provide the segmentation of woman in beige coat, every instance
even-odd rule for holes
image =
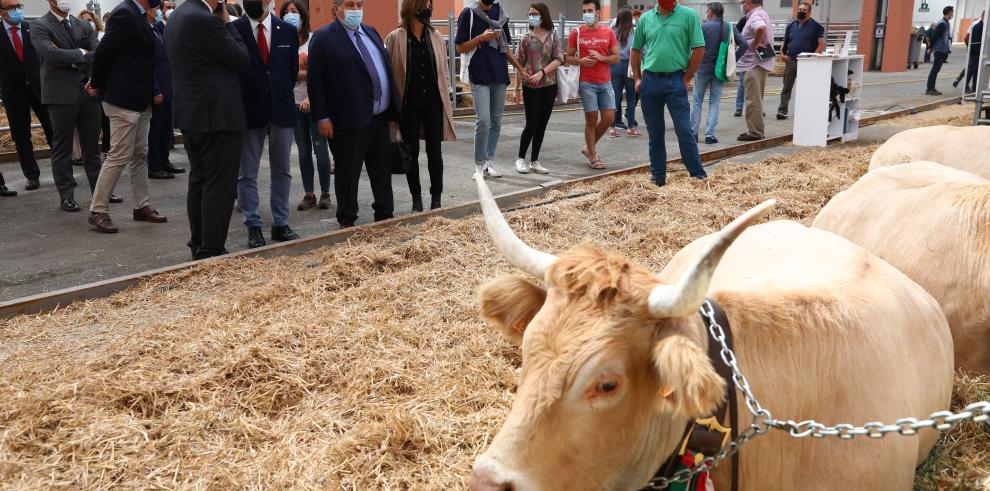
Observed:
[[[430,0],[404,0],[400,10],[401,26],[386,37],[385,44],[391,58],[394,77],[402,99],[402,119],[399,126],[403,140],[410,149],[413,161],[407,174],[407,179],[413,203],[412,212],[423,211],[418,159],[421,136],[425,141],[430,179],[431,209],[441,208],[443,169],[441,141],[454,141],[453,116],[448,90],[449,84],[446,51],[443,39],[430,24],[432,13]]]

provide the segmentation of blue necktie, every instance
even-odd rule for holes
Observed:
[[[378,72],[373,62],[370,54],[361,37],[362,32],[358,29],[355,33],[355,41],[363,61],[371,79],[374,98],[376,102],[380,101],[382,96],[382,85],[378,75]]]

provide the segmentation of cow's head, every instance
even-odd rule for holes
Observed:
[[[719,233],[676,286],[662,284],[654,273],[622,257],[585,244],[558,258],[528,247],[510,230],[483,180],[477,181],[487,227],[493,240],[508,262],[546,282],[546,289],[517,276],[502,276],[483,286],[480,293],[481,316],[523,349],[521,379],[511,412],[488,450],[475,461],[471,484],[473,490],[523,491],[528,490],[638,489],[675,450],[689,419],[707,414],[724,399],[725,385],[706,355],[704,332],[686,319],[696,315],[704,299],[713,271],[726,249],[744,229],[765,215],[774,204],[768,201],[735,220]]]

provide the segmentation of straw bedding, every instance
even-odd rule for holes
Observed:
[[[48,149],[48,143],[41,128],[32,129],[32,140],[35,150]],[[15,145],[11,136],[10,132],[2,132],[0,135],[0,153],[11,152],[16,152]],[[9,126],[6,111],[2,110],[0,113],[0,127],[5,127]],[[37,119],[32,112],[32,123],[38,123]]]
[[[112,297],[78,304],[55,312],[0,321],[0,488],[268,488],[443,489],[464,487],[473,458],[486,447],[506,415],[517,381],[520,353],[477,319],[475,293],[481,283],[510,268],[492,249],[479,216],[463,220],[433,219],[423,225],[362,232],[346,243],[294,257],[225,260],[158,277]],[[744,210],[772,196],[781,202],[770,217],[808,223],[827,200],[865,172],[873,146],[850,146],[769,158],[755,165],[723,165],[704,183],[674,175],[663,190],[648,184],[644,174],[612,178],[551,193],[555,203],[506,213],[522,239],[542,249],[559,253],[587,239],[659,270],[675,252],[695,238],[718,229]],[[990,434],[972,426],[948,435],[918,482],[926,489],[966,482],[988,473]],[[960,375],[956,405],[988,393],[988,381]]]

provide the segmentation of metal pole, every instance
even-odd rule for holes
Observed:
[[[456,83],[457,75],[455,74],[456,64],[455,27],[455,20],[454,13],[452,10],[448,12],[448,64],[451,103],[452,107],[456,108],[457,101],[456,94]]]

